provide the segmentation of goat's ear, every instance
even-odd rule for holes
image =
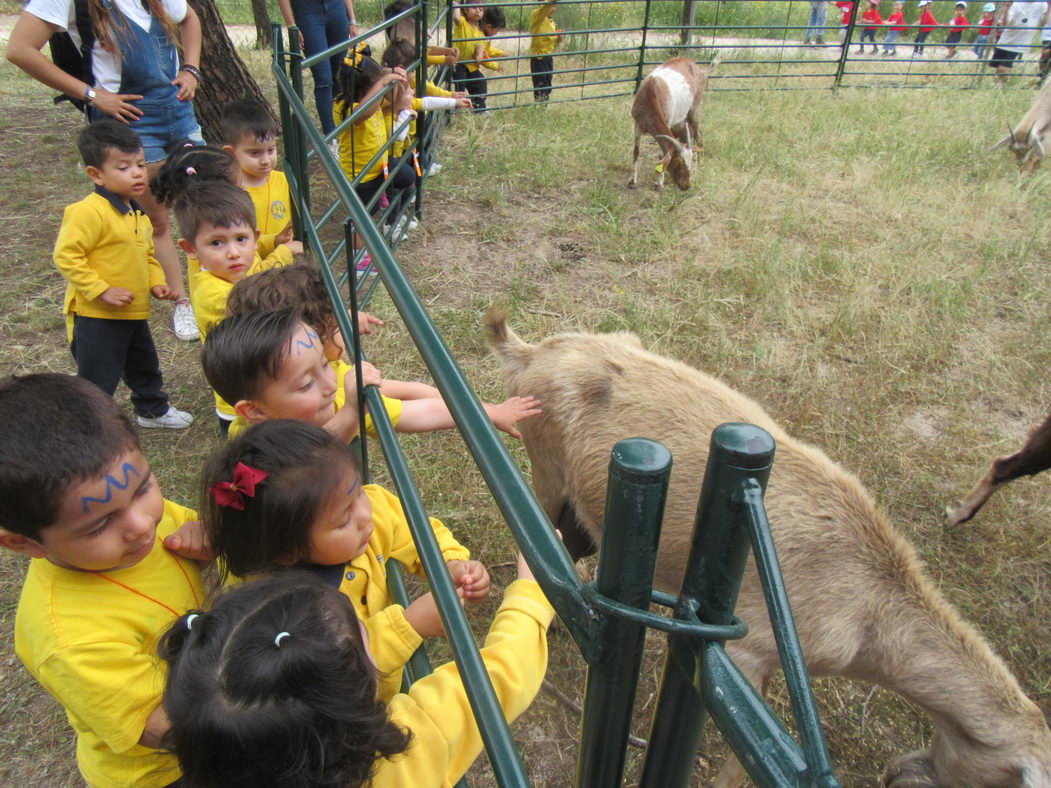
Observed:
[[[1008,134],[988,150],[994,151],[1006,146],[1013,142],[1013,134]]]

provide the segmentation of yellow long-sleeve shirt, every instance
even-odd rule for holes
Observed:
[[[290,191],[286,175],[282,171],[272,170],[265,183],[259,186],[244,186],[251,198],[256,209],[257,228],[262,235],[275,235],[283,231],[292,219]]]
[[[152,223],[136,202],[127,205],[117,196],[102,187],[96,187],[96,191],[80,201],[66,207],[53,255],[53,262],[68,282],[63,311],[67,315],[123,320],[141,320],[150,317],[151,288],[165,283],[164,274],[155,256]],[[131,303],[123,307],[109,305],[97,299],[109,287],[119,287],[131,291],[134,297]]]
[[[349,180],[353,180],[366,166],[384,144],[388,136],[387,128],[384,123],[384,116],[381,108],[376,108],[375,112],[365,120],[354,124],[340,134],[340,165]],[[388,156],[386,151],[375,165],[365,173],[362,182],[366,182],[382,175],[383,167],[387,162]],[[333,113],[337,125],[346,120],[343,114],[344,102],[336,100]],[[347,116],[359,105],[354,104]]]
[[[459,51],[459,63],[463,64],[469,73],[473,73],[479,71],[479,64],[489,69],[494,70],[498,68],[497,64],[489,63],[484,59],[479,63],[475,58],[477,46],[483,46],[483,58],[489,58],[504,57],[507,53],[493,46],[478,27],[471,23],[465,16],[461,15],[454,25],[453,32],[453,39],[463,39],[455,42],[453,46]]]
[[[413,733],[413,741],[407,751],[389,761],[381,760],[371,784],[375,788],[410,786],[417,788],[446,788],[459,780],[482,750],[482,740],[460,676],[454,662],[440,666],[432,675],[415,682],[407,694],[396,695],[389,704],[390,720]],[[555,612],[534,580],[518,580],[508,586],[480,653],[506,719],[512,722],[529,706],[539,689],[546,670],[548,655],[546,633]]]
[[[558,41],[557,30],[551,15],[554,11],[555,3],[548,3],[541,6],[531,13],[529,32],[535,37],[531,38],[530,53],[534,56],[542,56],[552,54],[556,47]]]
[[[422,640],[405,619],[403,607],[393,604],[387,586],[387,561],[396,558],[410,573],[423,576],[422,565],[399,499],[379,485],[366,485],[364,489],[372,505],[372,519],[374,530],[364,553],[346,564],[340,591],[350,599],[359,617],[366,624],[370,639],[370,648],[380,674],[380,698],[387,700],[396,694],[401,683],[400,670]],[[469,550],[457,542],[450,531],[437,518],[430,518],[431,526],[445,561],[470,559]]]

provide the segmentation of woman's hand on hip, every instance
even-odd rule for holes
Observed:
[[[136,94],[119,94],[111,92],[103,88],[97,88],[96,97],[93,103],[95,109],[126,124],[132,120],[136,120],[142,117],[143,111],[130,102],[141,100],[144,96]]]
[[[198,87],[198,82],[196,77],[188,71],[180,71],[172,82],[173,85],[178,87],[177,99],[181,101],[192,101]]]

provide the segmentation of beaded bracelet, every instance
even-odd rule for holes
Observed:
[[[184,71],[189,73],[197,80],[198,84],[202,83],[202,75],[200,71],[197,67],[190,64],[181,64],[179,71]]]

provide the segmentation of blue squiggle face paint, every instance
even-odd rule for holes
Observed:
[[[131,462],[124,462],[121,467],[120,472],[123,477],[122,481],[118,480],[115,475],[105,475],[106,486],[104,494],[101,498],[89,496],[81,497],[80,502],[83,513],[89,513],[91,503],[104,505],[109,503],[112,499],[114,489],[125,490],[129,487],[132,473],[137,478],[142,478],[141,472]]]
[[[296,355],[300,355],[305,350],[311,350],[319,346],[320,342],[318,335],[312,330],[308,328],[305,332],[308,340],[305,342],[299,339],[293,339],[293,345]]]

